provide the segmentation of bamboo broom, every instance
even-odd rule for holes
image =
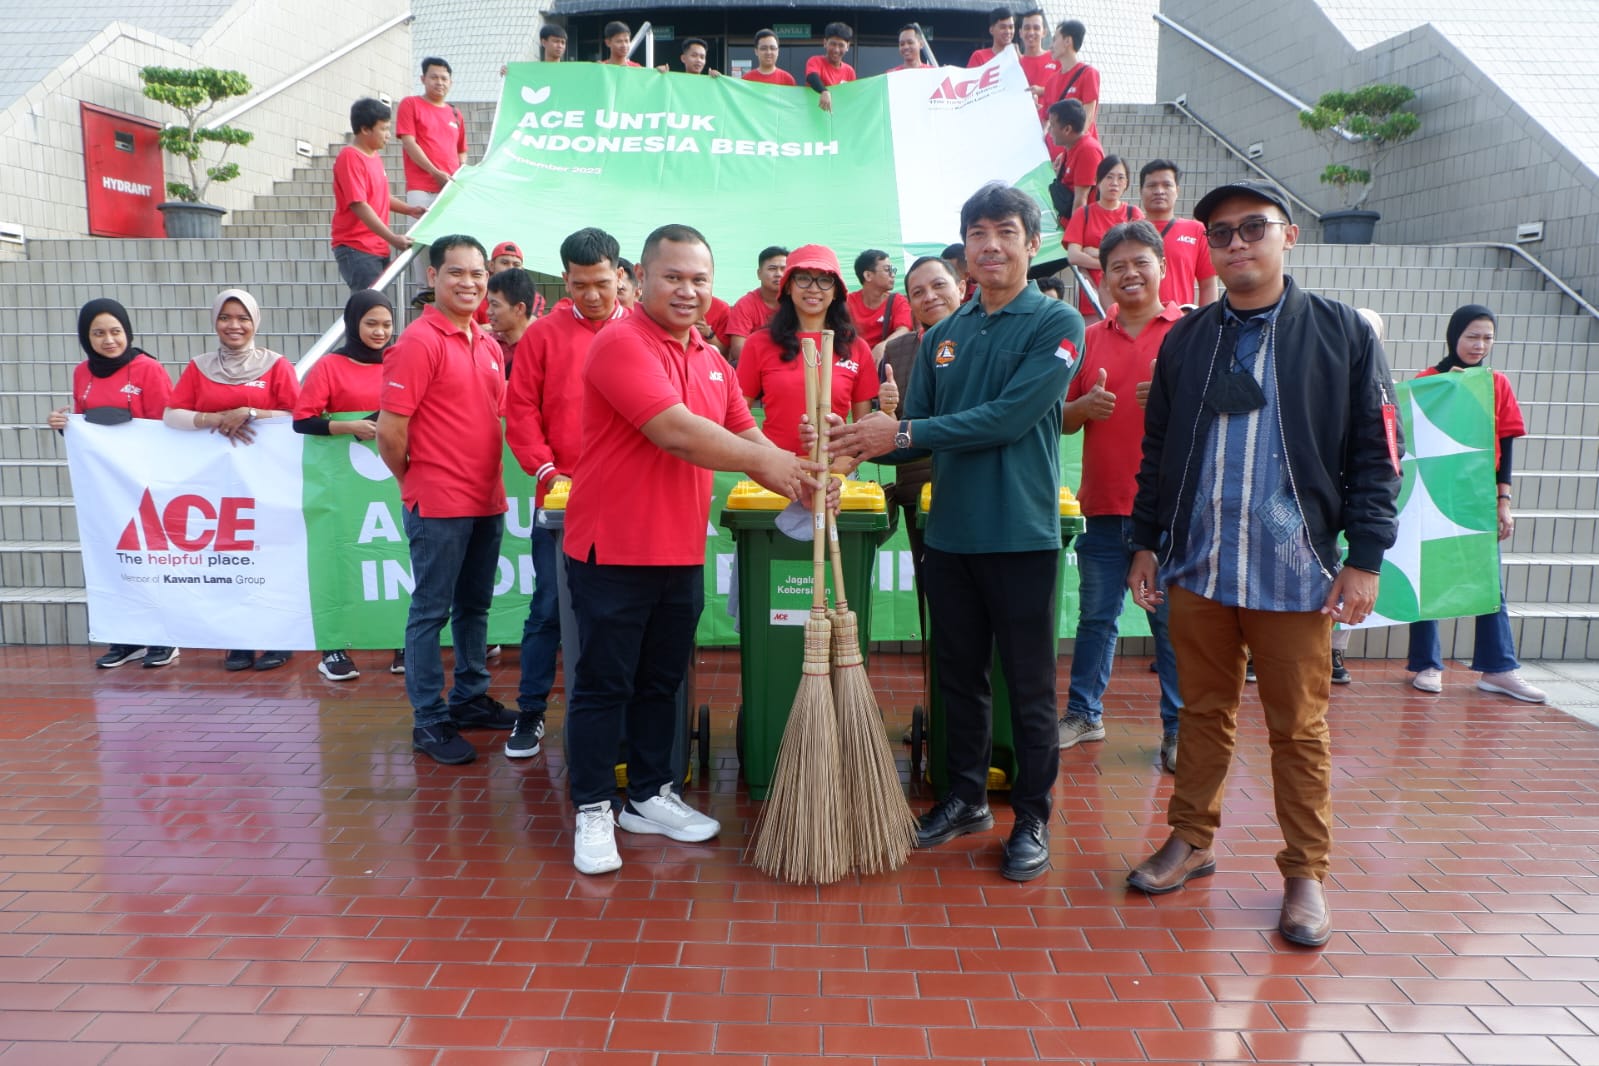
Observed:
[[[838,728],[829,671],[831,624],[826,607],[824,537],[827,479],[823,473],[814,497],[813,578],[812,608],[805,626],[803,671],[779,749],[771,787],[754,836],[754,866],[776,878],[794,883],[834,883],[850,871],[850,835],[845,820]],[[813,341],[802,338],[807,408],[813,422],[818,422],[818,372],[820,360]],[[813,457],[826,468],[825,416],[819,421]]]
[[[884,731],[882,715],[867,674],[860,649],[857,616],[847,603],[841,550],[835,516],[828,514],[827,531],[833,572],[835,604],[832,617],[834,699],[838,714],[843,781],[849,818],[853,867],[860,873],[873,874],[896,869],[905,863],[915,843],[917,822],[901,787],[895,758]],[[823,332],[821,395],[831,397],[831,369],[833,358],[833,333]],[[824,435],[827,426],[824,407],[821,417]]]

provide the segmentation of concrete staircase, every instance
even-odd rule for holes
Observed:
[[[332,146],[246,210],[235,212],[218,241],[35,241],[26,260],[0,262],[0,539],[0,643],[86,643],[88,635],[74,508],[61,441],[42,426],[49,410],[66,402],[72,368],[81,358],[75,335],[76,307],[96,295],[112,295],[129,306],[139,342],[176,372],[215,340],[205,318],[216,291],[234,284],[251,290],[262,303],[263,341],[294,360],[341,310],[346,294],[327,248],[332,158],[339,146]],[[1381,312],[1389,325],[1388,354],[1398,376],[1405,378],[1438,359],[1448,314],[1462,302],[1483,302],[1501,313],[1494,364],[1511,376],[1527,417],[1530,436],[1516,448],[1518,531],[1504,551],[1505,576],[1520,653],[1527,658],[1599,658],[1599,612],[1594,607],[1599,561],[1599,326],[1507,252],[1487,249],[1318,246],[1313,225],[1290,257],[1292,273],[1305,287]],[[1184,208],[1210,187],[1250,173],[1203,132],[1161,106],[1108,105],[1099,120],[1107,149],[1126,156],[1133,171],[1155,156],[1174,159],[1183,170]],[[1402,656],[1403,627],[1355,636],[1353,655]],[[1447,655],[1470,655],[1470,621],[1441,626]],[[468,106],[469,141],[479,152],[488,135],[492,108]],[[393,186],[401,188],[399,151],[392,145],[387,156]]]

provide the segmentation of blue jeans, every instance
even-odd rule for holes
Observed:
[[[1099,725],[1103,715],[1102,699],[1110,678],[1119,630],[1118,619],[1126,599],[1126,580],[1132,557],[1130,516],[1094,516],[1086,518],[1086,530],[1074,543],[1080,582],[1080,607],[1066,714]],[[1164,603],[1149,619],[1155,642],[1157,674],[1161,692],[1159,710],[1165,736],[1178,733],[1179,712],[1183,705],[1178,691],[1176,662],[1167,628],[1168,608]]]
[[[390,262],[389,257],[382,257],[348,246],[340,245],[334,247],[334,254],[341,277],[353,292],[369,288],[377,281]]]
[[[557,587],[557,550],[553,534],[548,530],[534,527],[528,535],[535,574],[535,582],[521,639],[520,658],[521,675],[517,703],[521,712],[542,712],[546,709],[555,674],[557,651],[561,645]]]
[[[487,692],[490,678],[486,663],[487,620],[498,568],[504,515],[426,519],[407,507],[402,512],[405,531],[408,535],[414,586],[405,635],[406,664],[405,685],[417,729],[449,721],[449,706],[467,703]],[[439,637],[446,620],[451,624],[455,656],[454,679],[447,705],[442,694],[444,679]]]
[[[1497,611],[1475,617],[1475,635],[1472,670],[1484,673],[1501,673],[1519,669],[1501,582],[1501,602]],[[1428,620],[1409,624],[1408,670],[1413,672],[1429,669],[1443,669],[1443,663],[1437,621]]]
[[[604,565],[567,557],[568,589],[578,628],[579,653],[568,689],[566,728],[570,795],[574,806],[613,801],[616,790],[614,771],[625,721],[629,796],[639,802],[657,794],[662,785],[675,780],[672,753],[677,722],[678,693],[688,669],[704,595],[703,566],[644,566]]]

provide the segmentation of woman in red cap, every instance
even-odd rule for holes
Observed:
[[[819,345],[823,329],[834,333],[834,363],[831,381],[831,411],[846,419],[862,417],[869,412],[878,393],[878,376],[869,346],[857,334],[845,302],[846,290],[837,257],[831,249],[820,245],[805,245],[790,253],[780,286],[778,306],[767,326],[752,333],[741,351],[737,372],[744,396],[752,404],[761,400],[766,412],[763,432],[775,445],[803,455],[798,430],[805,409],[803,363],[799,356],[801,338],[809,337]],[[855,464],[845,458],[834,466],[841,472],[850,472]]]

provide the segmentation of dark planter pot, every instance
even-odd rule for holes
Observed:
[[[225,208],[209,204],[178,201],[168,201],[157,205],[164,217],[167,238],[176,239],[186,238],[195,239],[217,238],[221,236],[220,230],[222,216],[227,213]]]
[[[1323,214],[1320,219],[1324,243],[1354,245],[1372,244],[1375,226],[1381,216],[1378,212],[1363,210],[1342,210]]]

